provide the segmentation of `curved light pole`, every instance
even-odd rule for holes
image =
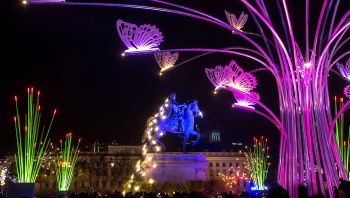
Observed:
[[[188,49],[162,50],[158,49],[158,44],[163,41],[161,33],[155,26],[137,25],[124,22],[117,24],[118,33],[125,45],[132,48],[125,52],[126,55],[134,54],[201,51],[206,53],[219,52],[239,55],[257,61],[270,71],[275,78],[278,90],[280,115],[278,119],[268,108],[265,109],[271,119],[281,127],[281,139],[278,180],[279,184],[288,189],[291,197],[298,197],[298,185],[307,185],[309,195],[315,194],[321,191],[331,195],[332,186],[338,185],[338,176],[347,179],[347,175],[334,139],[333,128],[328,89],[328,74],[332,69],[335,59],[336,62],[350,52],[343,48],[348,41],[347,34],[350,26],[349,11],[344,14],[342,18],[337,19],[340,0],[330,1],[324,0],[319,11],[319,16],[313,36],[309,30],[309,10],[315,10],[309,0],[305,1],[305,46],[300,48],[297,42],[286,0],[276,1],[276,11],[279,15],[280,23],[275,25],[263,0],[257,1],[254,4],[245,0],[240,0],[249,12],[260,32],[252,34],[241,30],[246,20],[244,16],[237,19],[231,13],[226,13],[229,23],[191,8],[174,4],[159,0],[149,0],[161,5],[171,7],[172,9],[139,5],[99,3],[68,2],[57,0],[32,0],[24,2],[34,4],[84,5],[89,6],[109,6],[123,8],[141,9],[171,13],[205,21],[226,29],[251,44],[251,48],[219,49]],[[237,76],[230,75],[219,83],[213,83],[215,87],[220,86],[233,92],[235,99],[247,102],[249,107],[255,104],[262,106],[258,103],[260,96],[256,93],[251,92],[254,86],[246,90],[239,89],[245,87],[236,87],[239,75],[235,74]],[[325,192],[324,183],[327,182],[328,192]],[[282,28],[281,32],[277,30],[277,26]]]

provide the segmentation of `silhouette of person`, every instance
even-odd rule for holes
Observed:
[[[339,197],[338,194],[338,190],[337,186],[334,186],[332,187],[333,191],[333,198],[338,198]]]

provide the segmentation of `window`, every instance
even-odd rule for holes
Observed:
[[[210,176],[214,176],[214,171],[215,170],[211,169],[208,171],[210,172]]]
[[[216,167],[219,167],[219,163],[216,163]]]
[[[102,184],[103,188],[104,187],[108,186],[106,185],[106,181],[103,181]]]
[[[213,167],[213,163],[210,163],[210,167]]]
[[[226,175],[226,169],[223,169],[222,171],[223,175]]]
[[[219,176],[220,172],[221,171],[217,169],[216,171],[216,175]]]
[[[232,162],[230,162],[229,165],[229,167],[232,167]]]
[[[237,161],[236,166],[237,167],[239,167],[239,163]]]
[[[111,166],[112,167],[116,166],[115,165],[112,161]]]
[[[103,176],[107,176],[107,171],[105,170],[103,170]]]
[[[224,161],[222,164],[222,167],[226,167],[226,163]]]

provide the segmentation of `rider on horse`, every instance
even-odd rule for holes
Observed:
[[[183,120],[183,116],[184,112],[183,111],[187,106],[184,104],[178,104],[176,100],[176,93],[171,93],[170,96],[169,107],[168,116],[167,114],[169,123],[174,123],[178,125],[177,131],[182,132],[184,131]]]

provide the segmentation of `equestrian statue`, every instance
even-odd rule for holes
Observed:
[[[190,100],[183,104],[178,104],[176,100],[176,93],[171,93],[170,95],[162,105],[158,113],[148,119],[146,128],[145,133],[142,139],[143,144],[146,145],[144,149],[155,149],[155,151],[165,150],[165,145],[159,140],[166,132],[175,133],[183,138],[183,146],[182,150],[185,152],[187,142],[190,135],[196,136],[196,141],[191,145],[196,145],[200,137],[200,134],[194,130],[194,117],[202,117],[202,114],[198,107],[198,100]]]

